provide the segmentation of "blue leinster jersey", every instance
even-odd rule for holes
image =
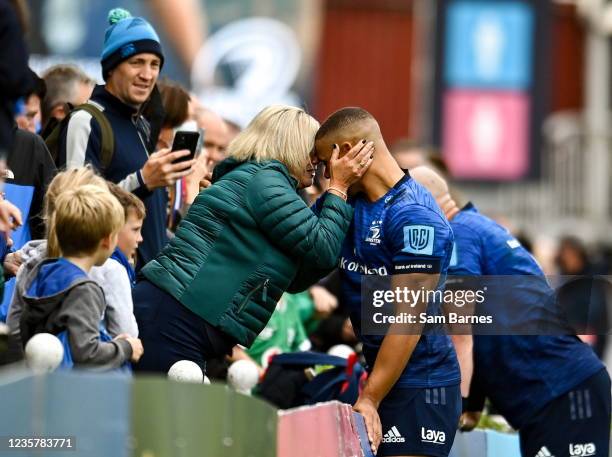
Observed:
[[[514,427],[519,428],[547,403],[572,389],[604,367],[591,348],[572,335],[474,335],[475,381],[482,391]],[[547,310],[550,315],[558,311],[554,300],[550,300],[553,292],[536,261],[507,230],[478,212],[472,204],[468,205],[450,221],[455,237],[455,246],[449,271],[449,275],[470,276],[506,277],[506,287],[495,295],[492,304],[487,299],[484,304],[494,313],[494,319],[510,322],[542,315],[537,309]],[[505,296],[505,303],[514,303],[511,308],[500,304],[500,296]],[[487,278],[483,278],[482,283],[488,282]]]
[[[452,252],[453,236],[450,226],[431,195],[427,190],[407,175],[382,197],[373,203],[359,197],[353,201],[354,217],[343,247],[339,266],[341,274],[343,299],[349,308],[354,329],[364,346],[364,352],[368,365],[372,368],[384,336],[361,334],[362,307],[361,293],[362,279],[367,275],[387,276],[397,273],[404,274],[414,272],[440,274],[439,287],[442,287]],[[398,387],[438,387],[456,384],[460,381],[460,372],[453,345],[449,337],[441,331],[422,335],[406,367],[397,383]],[[427,315],[440,315],[439,304],[428,303]]]

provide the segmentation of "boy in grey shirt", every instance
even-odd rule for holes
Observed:
[[[49,237],[55,236],[63,257],[43,259],[32,268],[24,282],[23,309],[20,319],[21,339],[24,345],[33,334],[44,332],[56,334],[66,331],[69,345],[64,345],[76,367],[110,369],[119,367],[129,360],[136,362],[144,352],[140,340],[126,335],[120,335],[110,341],[101,340],[100,324],[106,304],[103,291],[88,275],[92,267],[102,265],[115,249],[117,242],[117,235],[124,222],[124,209],[107,189],[92,185],[85,185],[73,190],[67,190],[59,195],[55,204],[55,213],[49,222],[52,228],[49,232]]]

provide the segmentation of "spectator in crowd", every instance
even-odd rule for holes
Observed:
[[[35,82],[33,90],[24,97],[18,100],[16,107],[15,121],[20,129],[26,130],[36,134],[40,133],[42,129],[41,112],[41,103],[46,94],[46,88],[45,81],[33,73],[33,78]]]
[[[186,130],[197,129],[196,121],[190,118],[190,107],[193,97],[179,84],[164,78],[158,85],[161,101],[165,114],[157,143],[157,149],[172,148],[175,132],[179,129]],[[206,152],[202,151],[196,151],[197,159],[192,168],[192,173],[176,182],[174,186],[168,186],[170,206],[169,207],[170,215],[168,223],[169,229],[173,231],[183,215],[184,215],[202,187],[210,185],[208,179],[204,180],[208,173]]]
[[[450,173],[445,161],[439,151],[433,147],[419,143],[413,140],[406,138],[402,138],[394,143],[390,148],[390,152],[402,169],[407,170],[424,165],[430,166],[439,172],[443,177],[448,178]]]
[[[24,224],[11,235],[12,241],[11,250],[21,249],[30,240],[43,238],[45,230],[42,215],[43,199],[48,185],[57,171],[55,165],[43,140],[37,135],[28,131],[15,128],[15,137],[7,158],[4,192],[7,198],[18,208],[21,213]],[[6,321],[15,283],[14,277],[19,264],[9,261],[14,258],[13,254],[8,254],[7,258],[3,258],[3,262],[6,266],[5,271],[6,278],[10,278],[5,285],[5,295],[0,300],[0,321]]]
[[[0,0],[0,54],[0,181],[4,180],[7,154],[13,149],[14,133],[14,114],[17,100],[32,91],[34,87],[34,75],[28,67],[28,51],[24,38],[24,34],[27,30],[29,12],[25,0]],[[0,201],[0,232],[4,232],[4,236],[8,236],[9,232],[22,224],[22,217],[18,208],[3,197]],[[3,275],[0,275],[1,292],[3,293]],[[4,254],[6,249],[1,249]]]
[[[52,67],[45,71],[43,75],[47,90],[41,106],[41,117],[43,128],[43,132],[42,136],[46,137],[45,133],[48,129],[49,122],[52,118],[59,122],[65,118],[70,112],[70,106],[77,106],[86,102],[90,97],[96,83],[77,66],[64,64],[60,64]]]
[[[138,245],[143,241],[141,232],[143,223],[146,216],[146,210],[143,203],[132,194],[126,192],[114,183],[107,182],[112,193],[117,198],[124,208],[126,223],[119,235],[117,248],[111,257],[117,260],[124,266],[129,277],[131,286],[135,286],[136,282],[136,273],[134,269]]]
[[[50,183],[44,198],[43,208],[46,231],[45,238],[31,241],[18,251],[7,255],[4,265],[5,270],[10,269],[16,273],[16,279],[15,292],[12,297],[6,322],[9,327],[10,361],[21,360],[23,352],[20,336],[20,318],[24,303],[23,297],[26,291],[25,286],[25,279],[36,265],[46,258],[55,258],[61,256],[55,233],[55,228],[50,222],[54,213],[57,199],[61,192],[78,188],[84,185],[95,185],[103,189],[107,189],[106,181],[99,177],[90,166],[73,169],[58,173]]]
[[[131,262],[138,246],[142,241],[141,230],[145,214],[144,205],[140,199],[113,183],[108,183],[109,189],[113,195],[123,207],[125,222],[118,234],[117,246],[111,255],[102,266],[91,268],[90,276],[102,287],[106,301],[106,308],[103,321],[107,332],[113,337],[123,334],[127,334],[133,337],[138,337],[138,328],[133,312],[132,288],[135,283],[136,274]]]
[[[426,163],[428,155],[426,149],[416,142],[408,138],[401,138],[394,143],[390,148],[390,152],[402,169],[408,169],[423,165]]]
[[[261,111],[232,143],[229,156],[215,171],[215,182],[204,192],[200,193],[171,241],[157,258],[142,270],[145,279],[138,283],[134,291],[134,304],[141,337],[148,350],[136,370],[166,372],[176,361],[184,359],[196,362],[204,369],[206,359],[229,353],[236,343],[248,348],[266,325],[283,292],[303,290],[320,279],[315,272],[300,271],[301,264],[319,268],[333,268],[353,212],[345,200],[348,186],[362,175],[371,161],[372,147],[360,145],[339,160],[337,150],[330,162],[331,184],[316,215],[297,194],[296,189],[312,185],[314,170],[310,155],[318,122],[301,110],[293,107],[271,106]]]
[[[152,26],[142,18],[130,16],[124,9],[114,9],[109,14],[109,27],[106,31],[101,63],[105,85],[94,88],[90,102],[100,109],[110,125],[114,140],[114,147],[109,154],[102,149],[105,141],[104,130],[94,117],[86,111],[78,111],[72,115],[60,139],[59,163],[70,167],[81,166],[85,163],[90,163],[102,173],[104,177],[141,198],[145,204],[147,215],[143,228],[143,241],[138,250],[139,266],[154,258],[166,241],[166,221],[167,199],[166,186],[173,185],[176,180],[190,173],[194,160],[173,163],[176,159],[188,155],[187,150],[172,152],[167,148],[149,155],[150,125],[142,115],[143,106],[149,99],[154,90],[164,57],[158,36]]]
[[[14,121],[15,104],[17,100],[32,91],[34,84],[33,74],[28,67],[28,52],[24,37],[27,27],[28,12],[25,0],[0,0],[0,55],[0,160],[4,161],[12,145],[14,133],[13,129]],[[2,225],[6,224],[4,216],[0,215],[2,219]]]
[[[189,112],[190,96],[188,92],[179,84],[164,78],[158,83],[158,87],[165,113],[164,121],[161,128],[157,143],[157,149],[166,149],[172,147],[174,136],[174,130],[182,125],[189,120]]]
[[[5,189],[8,198],[11,198],[20,209],[27,224],[28,233],[23,239],[24,243],[32,239],[41,239],[44,235],[44,222],[42,218],[42,209],[44,196],[48,185],[57,172],[55,164],[44,142],[41,137],[26,130],[15,129],[14,143],[9,152],[7,159],[7,166],[5,177],[7,185]],[[20,248],[22,244],[14,247]]]
[[[229,143],[229,130],[227,124],[219,115],[208,109],[204,108],[197,112],[197,120],[198,126],[204,130],[204,146],[208,159],[208,166],[211,172],[216,165],[227,157],[227,147]]]
[[[24,305],[20,318],[21,336],[24,344],[35,334],[43,332],[55,334],[66,332],[64,348],[69,351],[71,361],[77,366],[109,369],[118,368],[127,361],[138,361],[144,350],[139,339],[123,335],[107,342],[101,340],[100,325],[106,305],[103,292],[100,286],[87,275],[93,267],[102,265],[116,248],[118,233],[124,223],[124,209],[108,190],[94,185],[85,185],[73,190],[66,190],[59,195],[55,203],[55,210],[50,223],[54,226],[61,257],[43,260],[36,264],[24,279],[23,297]]]
[[[584,275],[593,273],[590,263],[587,250],[583,242],[577,238],[572,236],[563,236],[560,241],[556,261],[560,275]]]
[[[226,118],[225,117],[224,121],[227,127],[227,133],[228,131],[227,140],[227,144],[229,145],[234,138],[241,132],[242,128],[236,123]]]
[[[607,278],[597,276],[598,272],[590,260],[587,250],[583,242],[574,236],[565,236],[560,241],[556,261],[563,283],[558,289],[558,302],[564,311],[569,323],[582,340],[591,345],[599,357],[603,358],[609,330],[608,296],[610,291]]]

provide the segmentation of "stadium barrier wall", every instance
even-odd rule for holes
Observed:
[[[296,457],[316,455],[320,457],[372,457],[367,445],[361,446],[367,439],[362,417],[352,412],[350,405],[334,402],[281,411],[256,398],[240,395],[222,384],[200,385],[171,382],[163,378],[142,376],[135,378],[118,374],[98,374],[74,371],[35,376],[25,370],[6,369],[0,373],[0,435],[5,443],[7,437],[43,436],[76,437],[76,451],[53,451],[53,457],[108,457]],[[457,433],[450,457],[520,457],[518,436],[488,430],[478,430],[468,433]],[[0,446],[0,457],[39,457],[47,454],[40,451],[10,451]]]

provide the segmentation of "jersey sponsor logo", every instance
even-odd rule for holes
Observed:
[[[592,443],[576,444],[569,444],[569,455],[573,457],[581,457],[596,456],[596,444]]]
[[[398,264],[394,265],[394,272],[399,273],[409,271],[413,271],[417,270],[422,271],[430,271],[434,269],[434,265],[431,263],[409,263],[407,264]]]
[[[407,253],[418,254],[431,255],[433,254],[434,240],[434,228],[430,226],[418,225],[404,226],[404,248],[402,251]]]
[[[392,426],[390,430],[383,436],[382,442],[385,443],[401,443],[405,442],[405,439],[400,433],[396,426]]]
[[[377,245],[381,243],[381,221],[373,221],[371,226],[369,229],[367,236],[364,241],[372,245]]]
[[[554,457],[556,456],[552,455],[546,446],[543,446],[534,457]]]
[[[421,441],[424,442],[436,444],[444,444],[446,440],[445,432],[441,431],[432,430],[421,427]]]
[[[362,274],[370,275],[387,276],[388,274],[386,267],[382,266],[377,268],[373,267],[369,267],[358,262],[354,261],[348,261],[345,257],[341,257],[339,263],[339,268],[346,271],[355,272]]]
[[[515,249],[521,246],[520,242],[519,241],[515,239],[511,239],[506,242],[508,246],[512,249]]]

